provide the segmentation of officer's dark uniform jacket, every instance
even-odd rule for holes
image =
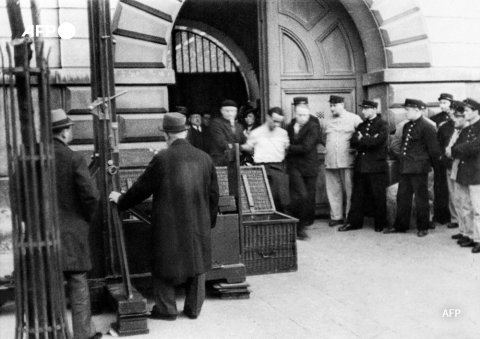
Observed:
[[[448,121],[451,121],[450,114],[446,112],[441,112],[431,117],[430,120],[431,120],[436,123],[437,127],[437,128],[444,123]]]
[[[455,130],[454,124],[453,120],[447,120],[439,126],[437,133],[437,139],[442,153],[441,158],[442,162],[446,168],[451,169],[452,167],[453,160],[445,155],[446,148],[449,144],[452,136]]]
[[[362,122],[357,128],[350,142],[352,148],[358,151],[357,155],[355,159],[354,168],[355,172],[368,173],[387,172],[387,164],[386,162],[388,149],[387,145],[388,133],[388,124],[378,116],[373,119]],[[359,132],[364,136],[359,140]]]
[[[452,148],[452,158],[461,160],[460,161],[456,179],[457,182],[463,185],[480,185],[480,121],[477,122],[463,129],[460,134],[456,142]]]
[[[423,116],[416,120],[406,123],[403,128],[402,143],[400,153],[398,154],[400,162],[400,173],[405,174],[416,174],[427,173],[431,170],[432,164],[435,165],[439,160],[441,154],[436,135],[435,127],[425,120]]]

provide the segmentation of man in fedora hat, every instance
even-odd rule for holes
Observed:
[[[210,154],[214,162],[215,166],[226,166],[227,162],[225,156],[225,151],[233,149],[233,144],[238,143],[241,145],[245,143],[246,137],[243,132],[244,129],[242,125],[236,121],[238,110],[238,106],[236,102],[232,100],[224,100],[221,104],[220,108],[221,116],[213,119],[210,124],[211,141]]]
[[[175,320],[177,316],[177,309],[175,297],[175,285],[186,283],[186,298],[183,312],[188,318],[195,319],[200,313],[205,296],[205,273],[211,269],[211,228],[215,226],[219,196],[216,171],[211,158],[205,153],[194,147],[186,140],[187,132],[186,117],[178,113],[166,113],[161,130],[165,133],[167,148],[157,153],[150,162],[145,171],[124,195],[114,191],[110,195],[110,200],[116,202],[121,211],[136,205],[153,194],[152,213],[151,242],[149,250],[153,253],[152,273],[154,280],[154,295],[155,305],[150,316],[155,319]]]
[[[326,126],[325,157],[325,174],[327,195],[330,206],[330,219],[329,226],[333,227],[342,224],[345,216],[347,216],[350,210],[353,181],[353,167],[355,156],[355,151],[351,149],[350,141],[357,127],[362,123],[362,119],[357,115],[346,110],[344,100],[342,96],[331,95],[329,100],[331,110],[333,117],[328,121]],[[346,203],[344,204],[344,194],[346,197]],[[344,206],[346,207],[344,212]]]
[[[345,226],[340,227],[338,231],[349,231],[359,229],[363,227],[364,212],[367,202],[365,198],[368,194],[367,192],[372,192],[372,200],[374,215],[374,228],[376,232],[381,232],[387,223],[387,217],[386,194],[387,178],[386,174],[387,168],[387,162],[386,162],[388,150],[387,144],[388,134],[388,124],[381,117],[377,115],[377,103],[369,100],[364,100],[360,106],[365,119],[357,128],[350,142],[352,148],[357,150],[354,167],[354,179],[351,206]]]
[[[90,298],[86,272],[92,269],[88,237],[90,225],[96,211],[99,195],[83,157],[69,148],[68,145],[73,138],[72,127],[73,123],[63,109],[56,109],[51,112],[52,127],[54,139],[54,143],[59,224],[61,239],[62,259],[64,274],[66,278],[71,302],[74,339],[94,338],[98,339],[102,337],[102,333],[97,333],[91,318]]]
[[[472,247],[472,253],[480,253],[480,112],[480,103],[472,99],[468,98],[464,101],[465,107],[465,118],[470,125],[462,130],[456,142],[452,148],[451,153],[452,157],[459,160],[456,176],[456,182],[462,187],[461,192],[461,204],[462,208],[465,212],[465,217],[467,232],[470,236],[464,237],[460,242],[460,246],[465,247]]]
[[[422,101],[413,99],[406,99],[404,105],[408,122],[403,126],[401,147],[397,155],[400,161],[400,174],[398,191],[397,196],[397,211],[394,226],[388,229],[383,233],[405,233],[409,228],[410,217],[412,205],[413,194],[415,194],[416,212],[418,235],[420,237],[428,235],[429,221],[429,205],[428,182],[428,174],[431,170],[432,166],[436,167],[436,163],[440,160],[440,150],[436,136],[435,126],[424,118],[421,111],[424,109],[425,105]]]

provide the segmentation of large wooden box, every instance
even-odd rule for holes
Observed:
[[[298,267],[297,261],[296,230],[298,219],[289,216],[275,211],[273,200],[265,170],[263,166],[241,167],[243,224],[244,236],[244,259],[247,270],[247,275],[255,275],[297,271]]]

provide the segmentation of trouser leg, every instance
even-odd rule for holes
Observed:
[[[201,311],[203,303],[205,299],[205,274],[201,274],[194,277],[187,279],[186,286],[186,297],[184,307],[184,311],[194,316],[198,317]]]
[[[428,182],[428,175],[424,174],[412,175],[412,184],[415,196],[416,209],[417,219],[417,230],[428,230],[429,226],[430,217],[429,210],[429,205]]]
[[[447,173],[448,198],[449,197],[448,205],[450,213],[450,219],[451,223],[458,223],[458,209],[456,205],[455,196],[455,180],[450,178],[451,174],[451,170],[447,170],[446,175]]]
[[[304,181],[307,191],[307,200],[305,206],[305,216],[307,224],[311,224],[313,223],[315,218],[316,196],[316,190],[317,176],[311,176],[307,177],[304,177]]]
[[[72,323],[74,339],[86,339],[95,335],[96,329],[91,319],[91,312],[90,297],[86,272],[65,272],[65,274],[67,281],[70,299],[72,316]]]
[[[175,289],[174,285],[172,281],[160,278],[154,277],[153,279],[154,291],[154,295],[155,305],[154,312],[158,312],[162,315],[177,315],[176,297],[175,293]]]
[[[387,226],[387,210],[386,195],[387,177],[385,173],[375,173],[371,174],[368,174],[368,178],[369,184],[371,188],[374,204],[374,219],[375,229],[381,230]]]
[[[340,174],[340,170],[336,169],[326,169],[325,173],[327,196],[329,202],[330,208],[330,215],[332,220],[339,220],[343,219],[343,194],[342,183]]]
[[[394,225],[394,229],[407,231],[409,229],[411,210],[412,206],[413,190],[412,185],[410,181],[410,175],[400,174],[397,196],[397,211]]]
[[[467,187],[469,187],[470,201],[471,199],[473,218],[473,222],[472,226],[473,230],[473,240],[476,242],[480,242],[480,185],[471,185]]]
[[[472,205],[470,197],[469,187],[458,183],[456,183],[455,190],[455,194],[457,195],[458,203],[460,207],[459,211],[460,219],[459,217],[460,224],[459,222],[460,233],[469,238],[473,238],[473,214]]]
[[[365,181],[366,179],[365,174],[358,172],[354,173],[353,186],[351,205],[350,210],[348,216],[348,222],[354,227],[362,227],[363,225],[364,214],[365,188],[366,190]]]
[[[340,170],[341,179],[343,188],[344,189],[346,198],[345,215],[348,215],[349,212],[351,207],[351,202],[353,187],[353,176],[354,170],[350,168],[345,168]],[[343,205],[342,208],[343,210]]]
[[[297,170],[294,174],[290,174],[289,179],[291,202],[292,214],[295,218],[299,219],[298,230],[302,230],[306,223],[305,206],[307,199],[307,189],[303,178]]]
[[[435,168],[434,173],[434,185],[433,189],[434,193],[434,220],[441,224],[445,224],[451,221],[449,208],[449,188],[448,184],[447,171],[446,167],[442,163]]]

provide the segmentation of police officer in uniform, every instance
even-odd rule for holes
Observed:
[[[458,243],[463,247],[473,247],[472,253],[480,253],[480,112],[480,103],[468,97],[464,102],[466,106],[465,109],[465,118],[471,124],[462,130],[456,142],[452,148],[452,157],[460,160],[458,164],[458,171],[456,177],[456,182],[467,189],[463,190],[462,204],[462,208],[469,208],[470,212],[466,219],[466,223],[467,233],[472,234],[473,239],[469,237],[465,237]]]
[[[433,222],[437,222],[441,224],[458,225],[455,220],[453,222],[452,220],[449,208],[449,191],[447,181],[445,162],[439,162],[437,168],[434,173],[434,209]],[[437,139],[448,137],[447,135],[443,136],[440,136],[439,128],[449,122],[449,128],[443,129],[442,133],[449,131],[451,136],[454,131],[452,117],[454,112],[453,101],[453,95],[446,93],[441,93],[438,99],[439,100],[441,112],[431,117],[431,120],[435,122],[437,126]],[[447,140],[447,144],[443,148],[443,152],[448,144]]]
[[[405,233],[409,228],[409,224],[412,205],[413,193],[415,195],[418,236],[421,237],[428,235],[429,221],[428,180],[428,174],[431,169],[432,165],[436,166],[440,158],[440,150],[436,136],[436,131],[434,126],[428,122],[422,115],[421,111],[423,104],[420,100],[410,99],[406,99],[404,105],[409,122],[404,125],[402,136],[402,144],[399,156],[400,164],[400,173],[399,186],[397,196],[397,213],[394,225],[391,229],[386,229],[384,233]]]
[[[375,215],[375,232],[381,232],[387,223],[386,193],[387,179],[386,173],[387,169],[387,165],[386,161],[388,149],[387,145],[388,133],[388,124],[377,113],[377,103],[372,101],[364,100],[361,106],[365,120],[357,128],[350,142],[352,148],[358,150],[354,165],[354,175],[353,190],[350,210],[346,224],[339,229],[339,231],[348,231],[363,228],[364,208],[366,201],[365,197],[369,189],[373,194],[373,199]]]

